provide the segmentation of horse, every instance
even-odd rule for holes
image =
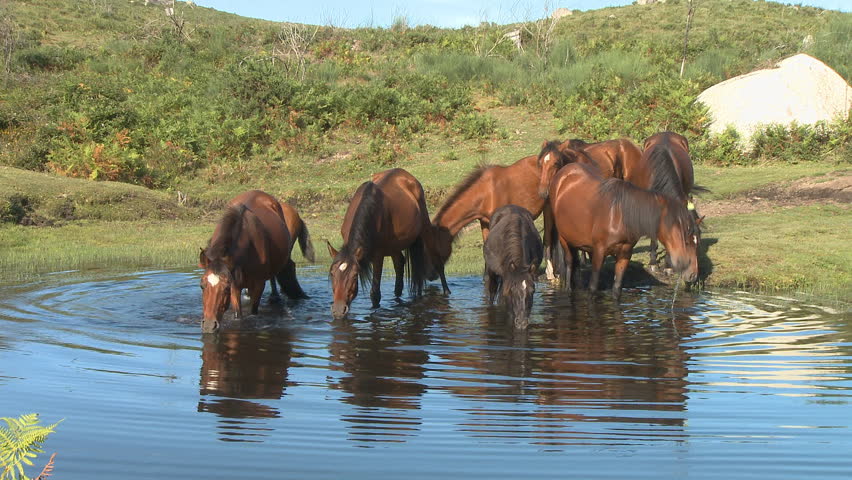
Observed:
[[[636,243],[642,236],[657,237],[670,252],[675,270],[681,272],[689,283],[695,281],[698,273],[696,225],[686,207],[675,200],[664,195],[637,187],[629,182],[614,178],[604,179],[596,169],[584,164],[574,163],[561,168],[550,184],[549,199],[555,222],[554,233],[566,253],[562,274],[563,283],[570,290],[572,277],[577,274],[577,254],[580,249],[591,254],[592,274],[589,286],[591,291],[597,290],[600,272],[604,259],[608,254],[616,257],[614,282],[612,293],[617,299],[620,295],[622,279]]]
[[[666,131],[654,134],[645,141],[641,162],[633,166],[628,180],[635,185],[645,189],[660,193],[674,199],[692,211],[696,226],[696,233],[700,241],[700,225],[703,221],[703,217],[698,216],[691,201],[692,192],[705,192],[709,190],[694,183],[694,175],[692,163],[690,158],[688,140],[683,136],[673,132]],[[657,264],[657,238],[651,237],[649,267],[654,268]]]
[[[525,157],[508,166],[490,165],[479,166],[460,182],[445,201],[432,220],[435,232],[437,262],[444,265],[451,255],[453,240],[462,228],[475,220],[479,220],[484,242],[489,234],[491,214],[498,208],[510,204],[520,206],[530,212],[533,218],[537,218],[546,207],[546,203],[537,193],[536,189],[540,178],[537,155]],[[547,214],[544,221],[549,222]]]
[[[540,173],[538,187],[539,196],[545,201],[548,197],[550,184],[557,171],[568,163],[580,163],[594,167],[603,178],[624,178],[626,172],[634,172],[636,164],[640,162],[642,153],[637,146],[627,139],[621,138],[590,144],[578,139],[568,140],[560,144],[556,141],[544,142],[538,157],[538,164]],[[550,239],[552,235],[550,228],[552,221],[548,221],[549,211],[545,217],[545,254],[547,279],[555,279],[553,272],[553,254]]]
[[[201,249],[198,266],[204,270],[201,280],[203,311],[202,332],[216,331],[229,305],[234,311],[235,318],[242,319],[241,292],[245,287],[251,300],[251,313],[256,314],[266,281],[276,276],[283,289],[287,293],[286,282],[292,280],[282,271],[290,260],[291,239],[279,202],[269,194],[258,190],[252,190],[241,194],[232,199],[208,243],[206,248]]]
[[[485,282],[489,297],[489,303],[493,303],[499,290],[500,300],[507,305],[507,309],[513,321],[515,328],[522,329],[527,326],[535,288],[536,273],[542,260],[543,246],[531,214],[525,208],[510,204],[496,209],[491,217],[491,231],[483,246],[485,262]]]
[[[380,283],[384,257],[391,256],[396,275],[395,296],[401,296],[403,287],[403,272],[407,269],[410,293],[416,297],[421,296],[429,265],[424,238],[432,233],[423,188],[419,181],[406,170],[395,168],[374,175],[372,179],[359,186],[348,206],[340,232],[344,242],[339,251],[327,243],[332,260],[330,271],[333,294],[332,315],[336,320],[345,317],[352,301],[358,293],[359,280],[364,288],[371,284],[370,296],[373,308],[378,308],[381,297]]]
[[[296,275],[296,268],[295,263],[292,259],[292,251],[297,241],[303,256],[303,257],[311,263],[315,263],[315,252],[307,226],[298,213],[297,210],[285,202],[281,201],[279,202],[288,231],[291,237],[289,252],[290,252],[290,258],[282,273],[287,278],[282,284],[282,289],[287,296],[293,299],[304,299],[309,297],[302,289],[299,284]],[[276,280],[270,279],[271,294],[271,298],[274,302],[280,299],[276,285]]]

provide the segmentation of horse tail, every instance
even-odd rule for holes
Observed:
[[[422,295],[427,276],[426,251],[422,234],[406,249],[406,258],[408,277],[409,291],[412,296],[418,297]]]
[[[712,193],[712,191],[708,188],[697,184],[693,184],[691,191],[687,193],[703,194]]]
[[[303,257],[313,264],[315,261],[315,253],[309,231],[305,222],[301,220],[301,228],[298,234],[298,241]]]

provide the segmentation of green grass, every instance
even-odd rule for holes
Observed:
[[[705,197],[709,199],[726,199],[734,197],[738,194],[774,183],[786,182],[806,177],[822,175],[832,172],[849,172],[848,165],[837,164],[825,162],[792,164],[772,163],[750,166],[717,167],[701,164],[695,165],[695,183],[710,189],[711,193]]]
[[[706,252],[713,265],[709,285],[744,288],[764,292],[793,291],[829,297],[848,302],[852,300],[852,251],[849,247],[849,233],[852,229],[852,215],[847,207],[828,205],[818,205],[723,217],[713,220],[711,229],[704,234],[703,241],[713,243]]]

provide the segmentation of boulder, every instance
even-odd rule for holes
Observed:
[[[560,19],[564,17],[573,15],[573,11],[567,8],[558,8],[552,13],[551,18],[555,20],[556,20]]]
[[[801,125],[813,124],[819,121],[831,121],[839,117],[848,116],[852,105],[852,89],[838,73],[820,61],[806,54],[798,54],[776,64],[775,68],[759,70],[730,79],[713,86],[701,93],[696,100],[708,106],[712,121],[709,132],[716,134],[723,132],[729,126],[733,126],[740,134],[745,144],[749,145],[751,136],[763,126],[770,124],[788,125],[795,122]]]

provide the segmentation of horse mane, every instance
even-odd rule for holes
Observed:
[[[649,156],[649,160],[651,168],[651,186],[649,190],[660,193],[668,197],[682,200],[688,192],[683,192],[683,187],[673,163],[670,146],[666,144],[653,147]]]
[[[464,193],[481,178],[485,171],[494,165],[484,164],[479,166],[474,170],[461,182],[444,202],[434,218],[433,224],[438,224],[448,208],[454,204],[459,198]]]
[[[366,253],[371,251],[374,245],[375,229],[372,223],[381,204],[381,192],[373,181],[366,181],[358,189],[362,189],[360,202],[357,207],[352,221],[348,239],[339,252],[339,256],[346,257],[354,257],[354,253],[358,247],[362,248],[364,254],[359,262],[359,280],[363,288],[371,283],[372,275],[372,265],[371,257]]]
[[[205,253],[208,258],[214,262],[229,254],[232,247],[241,234],[243,223],[243,215],[248,210],[247,206],[243,204],[230,206],[223,215],[219,223],[218,235],[216,235],[209,240]]]
[[[657,202],[657,193],[639,188],[628,182],[617,178],[608,178],[602,182],[599,188],[599,194],[610,198],[613,205],[621,212],[624,225],[631,236],[638,237],[646,236],[656,238],[661,214],[661,210]]]

